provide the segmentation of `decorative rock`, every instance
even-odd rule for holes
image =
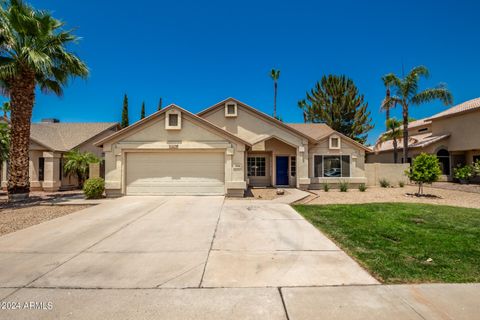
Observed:
[[[284,189],[277,189],[276,192],[277,195],[284,195],[285,193]]]

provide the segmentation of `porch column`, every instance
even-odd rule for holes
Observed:
[[[60,177],[59,172],[60,174],[60,156],[62,155],[52,152],[43,152],[44,162],[44,180],[42,184],[44,191],[50,191],[48,192],[58,191],[61,185]]]
[[[2,164],[1,182],[1,188],[4,190],[8,189],[7,188],[8,182],[8,178],[7,174],[8,168],[7,168],[8,166],[7,161],[4,161]]]
[[[297,169],[297,183],[296,187],[300,189],[307,189],[310,183],[309,172],[309,156],[308,143],[307,141],[301,146],[297,147],[296,153]]]

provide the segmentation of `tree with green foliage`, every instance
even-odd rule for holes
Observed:
[[[124,95],[122,112],[121,127],[122,129],[128,127],[129,125],[128,105],[128,99],[127,94]]]
[[[141,112],[140,117],[140,119],[144,119],[145,117],[145,102],[142,102]]]
[[[11,108],[11,123],[10,132],[11,136],[9,170],[8,189],[9,201],[27,198],[30,190],[29,173],[29,154],[31,119],[35,98],[35,91],[37,87],[44,93],[53,93],[61,97],[64,88],[72,77],[86,78],[89,72],[87,66],[73,53],[69,51],[78,39],[70,30],[64,28],[65,24],[61,21],[54,18],[48,11],[35,9],[21,0],[1,1],[0,9],[0,90],[10,98]]]
[[[272,69],[270,73],[270,76],[274,83],[274,100],[273,117],[277,119],[277,98],[278,84],[278,80],[280,76],[280,70]]]
[[[453,99],[452,95],[445,85],[441,84],[434,88],[430,88],[420,91],[419,90],[419,82],[421,78],[429,78],[429,72],[427,68],[423,66],[419,66],[413,68],[405,77],[401,78],[392,73],[386,75],[382,78],[385,84],[395,90],[395,95],[392,95],[390,99],[393,103],[402,106],[403,124],[403,128],[408,128],[409,120],[409,107],[412,105],[419,105],[430,102],[438,99],[446,105],[450,105],[453,103]],[[408,159],[408,149],[409,135],[408,130],[403,130],[403,157],[405,163]]]
[[[100,159],[91,152],[82,152],[77,149],[72,149],[74,150],[69,151],[64,154],[64,159],[65,161],[63,169],[65,173],[69,176],[75,175],[78,179],[79,186],[82,187],[84,181],[88,178],[89,168],[89,164],[94,163],[100,162]]]
[[[438,180],[442,172],[438,158],[434,155],[426,154],[427,153],[422,153],[415,158],[412,165],[410,169],[405,172],[408,177],[413,181],[419,185],[418,195],[423,195],[423,186],[425,183],[430,184]]]
[[[323,76],[321,80],[315,84],[315,87],[308,92],[305,100],[301,100],[298,105],[302,108],[307,122],[320,123],[325,123],[333,129],[361,143],[365,143],[367,138],[367,134],[373,127],[370,113],[367,109],[369,104],[364,101],[364,95],[360,93],[353,81],[345,76],[330,75]]]
[[[390,117],[390,110],[396,107],[395,101],[391,99],[391,92],[389,87],[387,85],[386,88],[386,95],[382,102],[381,106],[381,110],[386,112],[386,125]]]
[[[387,131],[381,135],[378,139],[376,143],[375,148],[380,148],[382,144],[388,141],[392,141],[393,147],[393,151],[394,163],[398,163],[398,140],[402,138],[403,135],[402,122],[394,118],[389,118],[386,122]]]
[[[160,111],[162,109],[163,105],[163,101],[162,97],[159,98],[158,109],[156,110]]]
[[[10,102],[6,101],[8,102],[4,102],[1,107],[1,111],[3,112],[3,117],[6,119],[8,119],[8,115],[11,111],[11,107]]]

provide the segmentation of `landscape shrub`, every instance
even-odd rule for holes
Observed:
[[[423,186],[426,182],[430,184],[438,180],[439,177],[442,173],[440,165],[437,156],[424,153],[422,153],[414,159],[410,170],[407,170],[405,173],[410,179],[419,185],[418,195],[423,195]]]
[[[405,186],[405,182],[403,181],[399,181],[399,183],[398,183],[400,188],[403,188]]]
[[[85,181],[83,188],[84,193],[87,199],[97,199],[102,197],[105,190],[105,181],[101,178],[92,178]]]
[[[382,188],[386,188],[390,187],[390,183],[387,179],[383,178],[379,180],[380,185]]]
[[[330,190],[330,187],[328,183],[324,183],[326,184],[323,184],[323,189],[326,193],[327,192]]]
[[[358,188],[360,192],[365,192],[367,188],[367,186],[363,183],[361,183]]]
[[[467,182],[473,178],[474,178],[476,172],[475,171],[474,166],[466,165],[462,167],[458,167],[454,169],[454,177],[462,182]]]
[[[341,181],[339,185],[340,187],[340,191],[343,192],[347,192],[349,187],[349,184],[347,182],[343,181],[342,182]]]

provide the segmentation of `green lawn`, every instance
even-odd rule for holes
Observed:
[[[480,210],[455,207],[420,204],[385,203],[375,204],[343,205],[295,205],[295,209],[314,225],[325,233],[380,280],[387,283],[444,282],[480,282]]]

